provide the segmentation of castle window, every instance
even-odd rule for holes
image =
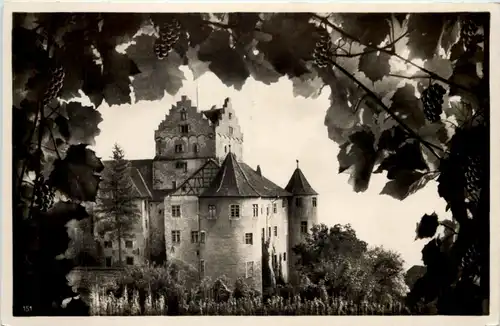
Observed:
[[[201,231],[200,234],[200,243],[204,244],[206,241],[206,233],[203,231]]]
[[[230,113],[228,115],[230,121],[232,118],[232,113]]]
[[[265,228],[262,228],[261,235],[262,239],[266,238],[265,237]]]
[[[278,264],[278,256],[275,254],[274,254],[272,259],[272,263],[274,267],[275,265],[275,268]]]
[[[285,207],[286,205],[286,199],[282,199],[282,207]]]
[[[171,214],[172,212],[172,217],[181,217],[181,212],[180,205],[172,205],[171,210],[172,210]]]
[[[232,204],[234,205],[230,205],[230,217],[234,219],[240,218],[240,205],[238,205]]]
[[[248,244],[253,245],[253,233],[245,233],[245,244]]]
[[[312,198],[312,203],[313,207],[317,207],[317,198],[315,197]]]
[[[112,242],[110,241],[104,241],[104,247],[107,248],[112,248]]]
[[[198,243],[199,241],[199,232],[197,231],[191,231],[191,243]]]
[[[227,146],[224,146],[224,150],[226,154],[227,152]]]
[[[176,144],[175,147],[175,152],[178,153],[182,153],[183,151],[183,145],[181,144]]]
[[[199,151],[199,145],[197,144],[193,144],[193,151],[196,153],[200,152]]]
[[[203,275],[204,275],[205,271],[205,262],[204,260],[200,260],[200,274]]]
[[[216,206],[214,205],[208,205],[209,217],[211,219],[217,218],[216,217]]]
[[[252,261],[248,262],[246,262],[245,270],[246,274],[246,278],[250,278],[254,276],[254,262]]]
[[[180,114],[181,118],[181,120],[185,121],[187,118],[187,114],[185,110],[182,110]]]
[[[283,255],[283,261],[286,261],[286,252],[284,252]]]
[[[271,227],[268,227],[268,237],[271,237]]]
[[[259,204],[253,204],[253,217],[258,217],[258,211],[259,213],[258,205]]]
[[[274,236],[277,236],[278,234],[278,230],[277,226],[274,226]]]
[[[128,240],[126,241],[125,242],[125,247],[128,248],[133,248],[133,241],[129,240]]]
[[[277,213],[277,204],[275,203],[273,203],[273,213]]]
[[[105,263],[106,267],[111,267],[112,265],[112,257],[106,257],[105,259]]]
[[[302,207],[302,198],[296,198],[295,203],[297,208],[298,207]]]
[[[233,135],[233,128],[231,127],[229,127],[229,135]]]
[[[132,257],[126,257],[126,264],[129,265],[134,265],[134,258]]]
[[[267,206],[266,209],[266,215],[269,215],[269,206]]]
[[[187,162],[176,162],[176,169],[184,169],[184,171],[187,171]]]
[[[189,125],[185,124],[186,125],[179,125],[179,129],[180,133],[184,133],[184,134],[189,132]]]
[[[177,244],[181,243],[180,242],[180,230],[173,230],[172,232],[171,230],[172,239],[172,243]]]
[[[172,189],[176,189],[177,187],[177,182],[176,181],[172,181]]]
[[[301,221],[300,230],[302,234],[304,234],[308,233],[308,225],[307,221]]]

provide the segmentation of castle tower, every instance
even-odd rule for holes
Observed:
[[[288,202],[288,209],[289,245],[290,260],[289,258],[288,262],[289,271],[294,271],[293,265],[294,266],[296,262],[296,258],[293,253],[292,248],[300,243],[304,240],[304,236],[309,233],[312,226],[318,223],[317,212],[317,198],[318,194],[311,186],[302,172],[299,167],[299,162],[297,159],[297,167],[291,177],[285,189],[293,195]],[[291,281],[296,281],[296,276],[291,273],[290,278]]]
[[[168,191],[173,191],[210,159],[215,160],[221,163],[228,153],[230,145],[233,152],[240,162],[242,160],[243,146],[243,134],[228,97],[221,108],[214,108],[204,111],[199,111],[186,96],[182,96],[180,101],[173,105],[168,113],[155,131],[156,154],[153,163],[153,186],[155,190]]]
[[[288,215],[286,204],[286,199],[290,194],[283,189],[261,176],[254,170],[244,163],[239,161],[231,148],[211,184],[199,197],[200,231],[206,234],[206,240],[200,248],[200,272],[205,276],[209,276],[212,280],[224,275],[234,282],[239,278],[244,279],[246,283],[257,290],[262,291],[262,238],[267,236],[272,243],[276,257],[282,257],[287,252],[287,227],[286,223]],[[285,265],[283,274],[287,275],[287,269]]]

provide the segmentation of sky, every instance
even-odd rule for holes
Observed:
[[[185,94],[201,110],[209,109],[214,105],[221,107],[226,97],[230,98],[244,135],[244,146],[243,161],[253,167],[260,165],[264,175],[279,185],[285,187],[299,160],[301,169],[312,186],[318,193],[319,222],[329,225],[350,223],[356,231],[358,237],[372,246],[379,246],[399,252],[405,261],[405,268],[421,263],[421,253],[425,240],[414,240],[416,224],[423,214],[435,212],[443,219],[449,216],[445,211],[445,202],[437,194],[437,184],[431,182],[422,190],[402,201],[379,194],[386,181],[383,175],[373,175],[369,189],[363,193],[355,193],[348,183],[349,174],[338,174],[338,145],[328,138],[327,128],[324,124],[325,113],[329,106],[329,91],[326,87],[317,99],[308,99],[293,96],[292,82],[285,77],[270,86],[248,79],[241,91],[226,87],[211,71],[194,81],[189,69],[183,69],[187,78],[183,87],[175,97],[167,95],[163,100],[154,102],[141,101],[135,104],[109,107],[105,103],[98,108],[104,118],[100,125],[101,133],[96,139],[95,150],[98,156],[107,159],[111,156],[112,147],[115,142],[122,146],[128,159],[138,159],[153,158],[155,154],[154,132],[171,107]]]

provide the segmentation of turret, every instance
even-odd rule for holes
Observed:
[[[289,254],[290,252],[289,267],[290,271],[296,270],[293,267],[297,259],[294,255],[292,248],[301,243],[304,239],[306,234],[310,232],[312,226],[318,223],[317,212],[318,194],[311,186],[302,172],[299,167],[299,161],[297,160],[297,167],[292,175],[290,180],[285,188],[286,191],[290,192],[292,196],[288,202],[288,215],[289,237]],[[294,281],[295,275],[290,275],[292,281]]]

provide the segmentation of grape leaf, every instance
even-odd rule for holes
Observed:
[[[146,13],[118,13],[101,13],[100,30],[101,35],[100,39],[108,44],[108,46],[113,48],[118,45],[130,42],[135,35],[136,35],[148,17]]]
[[[259,52],[263,53],[265,57],[279,74],[286,75],[292,78],[310,72],[306,66],[305,61],[312,60],[312,54],[319,36],[316,26],[309,23],[310,14],[286,13],[274,14],[267,20],[262,23],[261,31],[272,36],[272,41],[259,41],[256,47]]]
[[[366,13],[361,14],[355,13],[340,14],[343,30],[360,40],[362,44],[377,46],[381,44],[387,37],[390,31],[390,26],[389,21],[391,18],[391,14],[381,13]]]
[[[68,119],[67,119],[61,115],[58,115],[54,120],[54,121],[58,128],[60,133],[65,139],[69,139],[70,135]]]
[[[103,66],[103,77],[105,81],[104,94],[104,99],[109,106],[131,103],[130,77],[134,76],[140,72],[135,62],[131,60],[127,55],[119,53],[113,49],[103,48],[105,49],[98,49],[102,56]]]
[[[399,172],[396,178],[386,183],[380,194],[384,195],[388,195],[394,198],[399,200],[403,200],[410,195],[410,189],[413,184],[423,176],[423,173],[420,172],[404,170],[404,171]]]
[[[83,205],[72,202],[67,202],[59,201],[54,204],[45,214],[47,218],[52,219],[56,223],[62,226],[66,225],[70,220],[82,220],[90,216]]]
[[[415,142],[407,142],[398,148],[396,152],[390,155],[382,161],[379,167],[374,173],[380,173],[385,170],[389,179],[393,179],[397,178],[401,171],[424,170],[428,169],[427,165],[422,156],[420,148],[419,143]]]
[[[65,158],[56,160],[54,164],[54,169],[51,174],[49,180],[53,186],[74,200],[83,201],[95,201],[100,180],[99,174],[104,168],[100,159],[96,157],[95,152],[85,147],[88,145],[82,144],[80,145],[72,145],[68,150]]]
[[[425,117],[423,113],[423,109],[421,101],[415,96],[415,87],[407,82],[403,87],[398,88],[392,97],[392,101],[391,110],[403,120],[410,128],[415,129],[419,128],[425,124]]]
[[[198,54],[199,60],[210,62],[209,67],[212,72],[228,87],[234,86],[236,90],[241,90],[242,87],[246,80],[250,75],[241,54],[237,52],[235,48],[230,43],[230,34],[226,31],[221,30],[217,31],[214,31],[205,42],[201,44]]]
[[[448,79],[453,73],[453,69],[451,61],[447,59],[436,57],[433,58],[428,60],[424,63],[424,68],[436,74],[445,79]],[[417,71],[416,75],[421,75],[421,73]]]
[[[189,46],[193,48],[201,44],[206,41],[213,31],[212,27],[203,19],[203,14],[197,13],[184,13],[181,15],[177,15],[177,19],[180,21],[182,26],[186,31],[189,36]]]
[[[264,82],[267,86],[278,81],[282,75],[278,73],[270,63],[266,59],[263,53],[259,53],[255,54],[252,50],[245,55],[245,61],[252,77],[257,81]]]
[[[307,98],[316,98],[319,96],[321,88],[324,84],[323,79],[316,74],[318,73],[310,72],[312,73],[305,74],[299,77],[292,78],[293,90],[293,94],[295,97],[300,96]]]
[[[452,47],[458,42],[459,38],[460,29],[460,25],[457,17],[450,17],[445,23],[441,39],[440,46],[444,49],[445,53],[449,53]]]
[[[409,15],[408,25],[409,37],[408,46],[410,49],[410,53],[408,59],[411,60],[415,58],[419,58],[424,60],[433,58],[436,53],[437,53],[441,35],[445,22],[446,14],[432,13],[413,13]]]
[[[159,60],[154,53],[153,48],[156,37],[149,35],[140,35],[134,38],[135,42],[127,48],[126,52],[137,64],[142,73],[135,76],[132,84],[134,88],[135,97],[137,102],[141,100],[152,101],[158,100],[163,98],[166,90],[170,95],[175,95],[181,87],[185,78],[184,73],[179,69],[183,63],[181,57],[177,52],[173,51],[163,60]]]
[[[426,186],[428,182],[435,179],[440,174],[437,172],[428,172],[410,186],[409,191],[409,195],[413,194],[422,189]]]
[[[195,80],[202,76],[205,73],[210,70],[209,67],[209,63],[199,60],[198,56],[199,46],[196,46],[196,48],[191,48],[187,51],[186,55],[188,59],[188,66],[192,72],[193,73],[193,77]]]
[[[90,106],[84,106],[78,102],[70,102],[65,105],[65,110],[68,117],[68,122],[70,131],[70,135],[68,143],[76,145],[82,143],[91,145],[95,145],[95,137],[100,134],[99,123],[103,121],[101,113],[92,107]]]
[[[364,192],[368,187],[369,183],[377,156],[377,153],[374,148],[374,136],[372,132],[366,129],[362,129],[352,133],[349,137],[349,143],[345,143],[341,146],[340,151],[337,157],[339,161],[339,174],[350,168],[350,176],[349,183],[352,185],[355,192]]]
[[[375,82],[383,79],[390,71],[389,58],[390,60],[391,56],[384,52],[376,51],[366,48],[363,55],[359,58],[359,70],[363,72],[371,81]]]

